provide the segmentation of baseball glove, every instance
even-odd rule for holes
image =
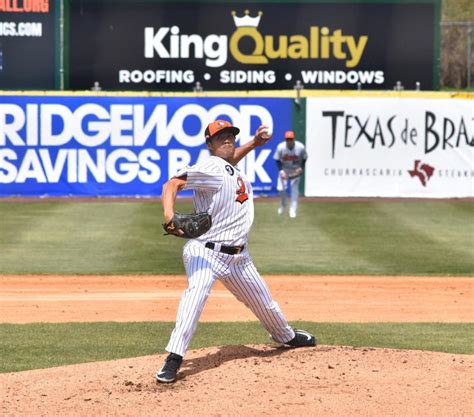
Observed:
[[[300,173],[293,173],[289,175],[288,174],[288,179],[294,179],[300,176],[302,174]]]
[[[172,219],[168,223],[164,223],[163,227],[167,235],[173,235],[184,238],[197,238],[209,230],[212,224],[211,217],[207,212],[188,214],[175,213]]]
[[[302,175],[302,171],[301,169],[297,169],[289,172],[287,172],[288,179],[290,179],[290,180],[298,177]]]

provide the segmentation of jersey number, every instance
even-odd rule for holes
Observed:
[[[236,201],[242,204],[249,199],[247,192],[245,184],[241,177],[238,177],[237,179],[237,183],[239,187],[236,192],[237,196]]]

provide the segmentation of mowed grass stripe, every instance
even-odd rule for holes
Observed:
[[[295,219],[290,219],[286,216],[275,219],[277,204],[274,205],[273,212],[266,210],[257,213],[257,220],[261,222],[260,232],[251,234],[252,254],[262,272],[289,273],[309,273],[360,274],[429,275],[472,275],[474,270],[473,233],[473,204],[468,202],[388,202],[373,200],[368,202],[307,202],[301,207],[299,216]],[[279,237],[275,241],[272,223],[276,223],[282,230]],[[463,209],[457,210],[462,205]]]
[[[48,204],[43,206],[38,205],[34,207],[29,204],[18,204],[0,203],[0,243],[2,262],[6,268],[9,260],[18,264],[22,264],[26,262],[30,259],[30,253],[27,247],[38,245],[38,239],[41,245],[45,246],[47,242],[44,235],[49,231],[43,227],[51,218],[57,218],[56,213],[62,209],[61,205]]]
[[[115,273],[119,274],[123,273],[134,274],[185,274],[184,267],[182,263],[182,248],[186,240],[164,235],[164,231],[162,227],[163,215],[161,204],[155,203],[142,203],[134,214],[135,217],[129,229],[128,235],[121,242],[120,251],[123,257],[120,262],[114,266]],[[192,203],[177,203],[177,210],[183,212],[193,212]]]
[[[2,229],[8,232],[0,237],[1,257],[1,268],[3,272],[22,273],[108,273],[121,272],[121,264],[126,263],[131,251],[140,245],[135,245],[134,236],[141,236],[141,228],[135,224],[142,219],[141,204],[115,203],[85,203],[54,202],[26,204],[4,203],[0,205],[2,213]],[[27,231],[24,224],[26,218]],[[6,247],[7,251],[2,250]]]
[[[388,204],[380,205],[381,208],[400,225],[404,225],[411,230],[409,234],[419,236],[421,241],[425,241],[427,246],[436,245],[444,246],[438,250],[442,253],[446,253],[446,257],[454,257],[460,260],[474,263],[473,251],[474,237],[474,209],[473,205],[466,202],[438,202],[436,203],[428,202],[424,204],[419,203],[412,206],[404,204]]]
[[[275,199],[256,203],[256,216],[254,226],[250,234],[250,252],[261,274],[358,274],[397,275],[474,275],[473,228],[474,203],[463,201],[420,201],[392,202],[381,200],[342,202],[302,201],[297,219],[277,215],[278,203]],[[109,202],[105,200],[91,203],[78,202],[0,203],[1,232],[0,237],[0,273],[15,274],[29,273],[78,274],[184,274],[181,254],[185,240],[163,235],[161,204],[147,201]],[[176,210],[183,212],[193,211],[190,201],[177,201]]]
[[[131,323],[99,322],[98,323],[30,324],[19,325],[0,324],[0,372],[11,372],[71,364],[140,356],[163,353],[174,323],[166,322],[139,322]],[[404,323],[335,323],[291,322],[294,327],[303,328],[315,334],[320,344],[409,349],[416,349],[463,354],[474,354],[474,324]],[[191,349],[220,345],[262,344],[269,343],[268,334],[258,322],[200,323],[191,344]],[[153,372],[161,363],[150,363],[150,372]]]
[[[451,224],[452,215],[449,202],[385,202],[375,201],[367,203],[347,203],[349,217],[344,213],[330,216],[325,222],[321,222],[321,228],[326,229],[333,239],[338,241],[338,246],[372,264],[367,273],[374,274],[385,274],[387,270],[400,275],[425,274],[470,275],[474,269],[472,246],[472,234],[470,247],[471,257],[464,256],[467,230],[462,228],[454,229]],[[463,220],[466,225],[473,220],[466,215]],[[447,238],[442,242],[438,239],[439,234]],[[336,209],[331,213],[339,213]]]
[[[324,273],[341,274],[348,273],[347,265],[351,265],[351,269],[367,272],[372,264],[353,254],[332,235],[337,231],[327,225],[335,224],[337,228],[347,226],[347,221],[343,218],[352,214],[341,212],[324,203],[305,202],[299,206],[297,218],[289,218],[288,214],[277,216],[278,202],[256,204],[255,224],[250,236],[250,249],[252,257],[261,272],[265,274],[287,274]]]

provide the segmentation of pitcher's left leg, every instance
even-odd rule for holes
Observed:
[[[251,259],[248,255],[237,255],[236,262],[230,263],[230,276],[222,281],[226,288],[230,290],[239,301],[243,302],[255,315],[260,321],[265,328],[277,342],[285,343],[291,340],[295,337],[295,333],[287,321],[277,302],[273,300],[267,285],[256,269]]]

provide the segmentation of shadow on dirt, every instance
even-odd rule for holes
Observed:
[[[178,375],[178,379],[182,379],[199,373],[207,370],[221,366],[223,363],[239,359],[260,358],[269,358],[274,357],[286,352],[292,351],[295,349],[287,348],[262,346],[262,349],[255,348],[243,345],[228,345],[224,346],[221,346],[217,352],[200,357],[187,360],[184,361],[180,372]]]
[[[227,362],[238,360],[253,359],[257,361],[260,359],[265,360],[293,351],[300,349],[267,345],[261,345],[261,349],[244,345],[227,345],[218,347],[218,351],[211,353],[207,353],[202,356],[190,359],[185,359],[180,369],[176,382],[171,384],[157,384],[155,380],[150,386],[151,390],[155,392],[178,391],[183,387],[183,382],[189,387],[186,383],[194,380],[191,377],[211,369],[217,368]],[[320,351],[322,347],[318,347],[304,348],[304,350],[311,350],[316,349]],[[330,350],[335,347],[325,347],[321,350]],[[197,378],[195,382],[199,383]]]

